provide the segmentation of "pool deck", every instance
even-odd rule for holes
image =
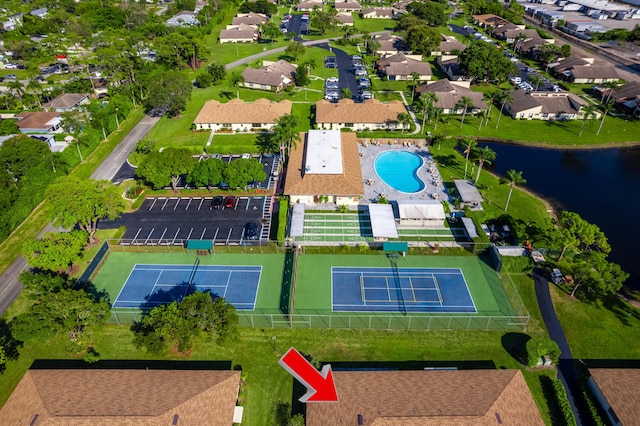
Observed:
[[[364,188],[364,196],[362,202],[368,204],[376,201],[381,195],[385,195],[388,200],[446,200],[451,204],[452,200],[444,187],[442,178],[431,155],[425,139],[393,139],[359,138],[358,144]],[[402,150],[414,153],[423,158],[423,164],[418,171],[418,176],[426,186],[423,190],[415,193],[406,193],[398,191],[383,182],[375,170],[374,163],[377,156],[381,153],[390,150]]]

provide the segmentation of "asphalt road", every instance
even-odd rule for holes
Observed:
[[[341,92],[344,88],[348,88],[352,94],[353,99],[357,97],[359,93],[356,77],[353,67],[351,56],[345,52],[329,45],[329,43],[325,43],[315,46],[327,50],[335,55],[337,64],[339,84],[339,89]]]

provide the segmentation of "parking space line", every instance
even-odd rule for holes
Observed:
[[[132,243],[136,240],[142,229],[143,228],[139,228],[138,232],[137,232],[132,240]]]
[[[193,228],[191,228],[188,235],[186,239],[189,240],[192,234],[193,230]]]
[[[226,240],[226,243],[228,246],[230,238],[233,228],[230,228],[229,231],[229,233]]]
[[[176,199],[177,201],[173,209],[175,211],[178,206],[178,205],[181,200],[181,198],[178,198]]]
[[[151,211],[158,199],[159,198],[154,198],[154,199],[151,205],[148,210]]]
[[[198,210],[200,210],[202,205],[204,201],[204,199],[203,197],[200,201],[199,205],[198,206]]]
[[[167,199],[169,198],[165,199],[165,201],[161,209],[161,211],[163,211],[169,199]]]
[[[180,228],[178,228],[175,234],[171,243],[172,245],[174,244],[179,232],[180,232]]]
[[[186,207],[185,206],[185,210],[188,210],[189,207],[193,199],[194,198],[190,198]]]
[[[161,244],[161,242],[163,239],[167,231],[167,228],[165,228],[158,242],[158,244]]]
[[[249,198],[248,197],[247,202],[246,209],[244,210],[249,210],[249,206],[251,202],[251,199]]]
[[[208,228],[204,228],[204,229],[201,235],[200,240],[202,240],[204,236],[207,229]]]
[[[219,228],[217,228],[214,235],[213,240],[214,245],[215,243],[215,241],[217,237],[219,230]]]
[[[149,234],[145,240],[144,245],[147,245],[147,243],[149,240],[155,229],[156,228],[152,228],[152,229]]]

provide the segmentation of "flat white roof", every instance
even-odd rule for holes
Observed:
[[[472,218],[466,217],[461,217],[462,221],[467,232],[470,238],[477,238],[478,236],[476,228]]]
[[[343,174],[343,162],[341,138],[341,132],[338,130],[309,130],[307,138],[305,164],[304,174],[319,174],[324,175],[339,174]]]
[[[483,199],[476,186],[471,181],[465,180],[454,180],[454,183],[460,195],[463,202],[483,202]]]
[[[379,238],[398,238],[398,234],[392,206],[391,204],[369,204],[369,209],[373,236]]]

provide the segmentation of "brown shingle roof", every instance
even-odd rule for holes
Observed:
[[[45,112],[40,111],[36,112],[24,112],[16,115],[16,118],[20,120],[16,123],[20,129],[43,129],[48,128],[47,123],[61,115],[61,113],[57,112]]]
[[[241,14],[234,17],[232,21],[232,25],[239,25],[243,24],[248,25],[262,25],[268,21],[267,15],[259,14],[254,12],[250,12],[247,14]]]
[[[177,414],[180,424],[201,424],[227,426],[231,424],[237,397],[240,375],[239,371],[188,370],[71,369],[51,370],[45,369],[28,371],[18,385],[0,412],[3,424],[18,425],[29,425],[37,415],[37,425],[91,426],[96,425],[170,425]]]
[[[635,99],[640,93],[640,82],[631,81],[619,87],[613,91],[611,97],[618,102],[625,102],[629,100]],[[608,93],[608,90],[605,92]]]
[[[398,53],[398,54],[387,57],[378,61],[378,69],[384,69],[387,76],[408,76],[415,72],[421,75],[432,75],[431,67],[429,63],[424,62],[408,57],[402,53]]]
[[[339,399],[338,403],[306,403],[307,426],[326,426],[357,425],[360,414],[363,426],[434,425],[442,426],[479,425],[495,425],[499,424],[531,426],[544,424],[520,370],[465,370],[461,371],[383,371],[345,372],[337,371],[333,373]]]
[[[399,100],[394,100],[387,103],[382,103],[376,99],[369,99],[362,103],[355,103],[350,99],[343,99],[336,103],[331,103],[325,100],[318,101],[316,104],[316,123],[320,124],[325,123],[385,123],[397,121],[398,114],[407,112],[404,106]]]
[[[589,371],[607,401],[613,409],[621,424],[626,425],[637,425],[640,418],[640,395],[638,392],[640,385],[640,369],[589,369]]]
[[[342,13],[338,13],[335,17],[337,21],[343,24],[352,24],[354,23],[354,19],[352,14],[350,13],[340,12]]]
[[[352,9],[357,10],[361,10],[361,4],[355,1],[336,1],[334,4],[335,9],[338,10],[345,9],[350,10]]]
[[[450,52],[453,50],[458,50],[461,52],[466,49],[466,45],[460,42],[453,37],[445,36],[443,35],[438,49],[442,52]]]
[[[405,49],[403,38],[400,36],[384,34],[373,39],[381,45],[378,49],[378,52],[397,51],[404,51]]]
[[[484,14],[480,15],[472,15],[473,19],[483,25],[488,26],[496,26],[505,25],[511,23],[505,19],[494,14]]]
[[[285,195],[318,195],[322,194],[333,195],[356,195],[360,196],[364,194],[364,188],[358,151],[356,133],[344,132],[341,136],[343,173],[338,175],[312,174],[304,174],[304,156],[308,133],[300,134],[302,143],[298,143],[297,147],[291,151],[286,177],[284,191]]]
[[[463,96],[470,98],[473,102],[474,107],[481,109],[486,109],[489,107],[483,99],[483,94],[478,92],[474,92],[470,89],[466,87],[454,84],[447,79],[442,79],[433,83],[420,85],[416,90],[416,92],[421,94],[427,92],[431,92],[437,94],[438,100],[434,102],[434,107],[442,109],[457,109],[456,104],[460,101]]]
[[[292,102],[287,100],[280,101],[279,103],[273,102],[266,99],[259,99],[252,103],[246,103],[240,99],[234,99],[223,105],[220,101],[213,100],[207,101],[194,121],[195,124],[226,124],[249,123],[274,123],[280,117],[286,114],[291,114]]]
[[[553,92],[537,92],[527,93],[521,90],[510,92],[513,98],[513,102],[508,102],[512,111],[516,113],[540,106],[542,113],[556,114],[558,113],[575,114],[580,111],[582,106],[587,105],[586,101],[575,95],[568,92],[563,92],[559,93]]]
[[[84,94],[68,93],[64,93],[52,99],[50,102],[44,104],[42,108],[71,108],[75,106],[80,102],[87,98],[90,95]]]
[[[574,78],[601,78],[614,79],[619,78],[619,74],[617,72],[614,66],[610,64],[598,64],[600,65],[580,66],[576,66],[572,68],[571,72]]]
[[[241,24],[237,28],[227,29],[221,30],[219,37],[219,39],[224,40],[240,40],[251,39],[257,36],[257,32],[254,27]]]
[[[276,62],[257,69],[251,68],[247,68],[243,71],[242,75],[246,83],[250,83],[264,85],[268,85],[276,87],[284,83],[285,79],[291,82],[295,81],[295,72],[297,67],[283,60],[279,60]]]

